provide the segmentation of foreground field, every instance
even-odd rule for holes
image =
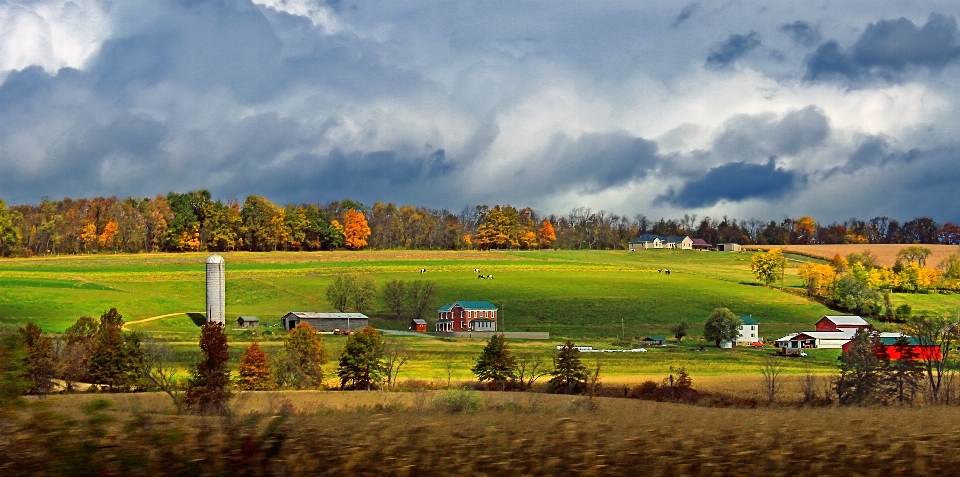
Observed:
[[[161,411],[163,395],[125,395],[103,401],[96,396],[71,396],[47,399],[44,411],[2,415],[5,433],[0,436],[0,473],[7,475],[390,475],[797,475],[883,475],[890,476],[951,475],[960,463],[958,455],[960,408],[885,408],[877,409],[819,408],[719,409],[611,398],[588,399],[525,393],[301,393],[241,395],[236,404],[244,408],[234,417],[172,416]]]

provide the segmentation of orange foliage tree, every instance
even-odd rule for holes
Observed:
[[[244,390],[270,390],[275,387],[270,370],[268,356],[266,352],[254,341],[245,351],[241,357],[238,369],[239,378],[237,383],[238,387]]]
[[[547,220],[543,220],[537,232],[537,238],[541,248],[547,248],[551,247],[556,238],[555,230],[551,223]]]
[[[367,246],[367,239],[370,235],[371,231],[366,219],[363,214],[353,209],[348,209],[344,215],[344,237],[346,247],[355,250],[362,248]]]

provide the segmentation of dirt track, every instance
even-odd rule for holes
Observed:
[[[175,312],[177,313],[172,313],[161,315],[159,315],[143,319],[137,320],[132,321],[124,323],[124,329],[129,325],[138,324],[157,320],[168,317],[179,315],[185,315],[188,313],[194,313],[192,312]]]

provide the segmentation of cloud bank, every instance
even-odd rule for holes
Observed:
[[[958,6],[945,2],[923,6],[894,2],[809,6],[772,6],[758,2],[620,5],[517,3],[490,6],[423,1],[216,0],[180,1],[35,0],[0,4],[0,197],[12,203],[36,203],[41,196],[151,195],[204,188],[223,198],[260,194],[280,203],[340,200],[388,201],[457,209],[479,203],[510,203],[558,214],[580,205],[627,215],[670,216],[686,212],[764,218],[809,214],[826,221],[882,215],[960,220],[960,205],[942,198],[956,187],[958,92]]]

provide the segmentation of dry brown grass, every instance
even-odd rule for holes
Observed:
[[[898,244],[842,244],[838,245],[758,245],[744,246],[745,250],[768,250],[774,248],[780,248],[786,252],[791,252],[808,256],[821,258],[828,260],[837,254],[845,256],[851,253],[860,253],[864,251],[870,251],[880,265],[891,266],[895,263],[897,252],[910,245]],[[960,253],[960,247],[953,245],[921,245],[930,249],[933,253],[927,260],[927,266],[935,266],[951,254]]]
[[[164,396],[149,394],[109,396],[113,407],[96,413],[79,409],[101,396],[68,396],[47,400],[49,410],[65,411],[73,419],[49,413],[0,414],[0,474],[7,475],[372,475],[847,475],[952,475],[960,462],[955,450],[960,442],[960,409],[951,407],[891,408],[786,408],[724,409],[609,398],[592,399],[525,393],[482,393],[483,411],[455,414],[430,406],[431,393],[327,392],[294,392],[286,393],[250,393],[237,399],[234,417],[173,416],[163,409]],[[725,385],[718,377],[713,384]]]

